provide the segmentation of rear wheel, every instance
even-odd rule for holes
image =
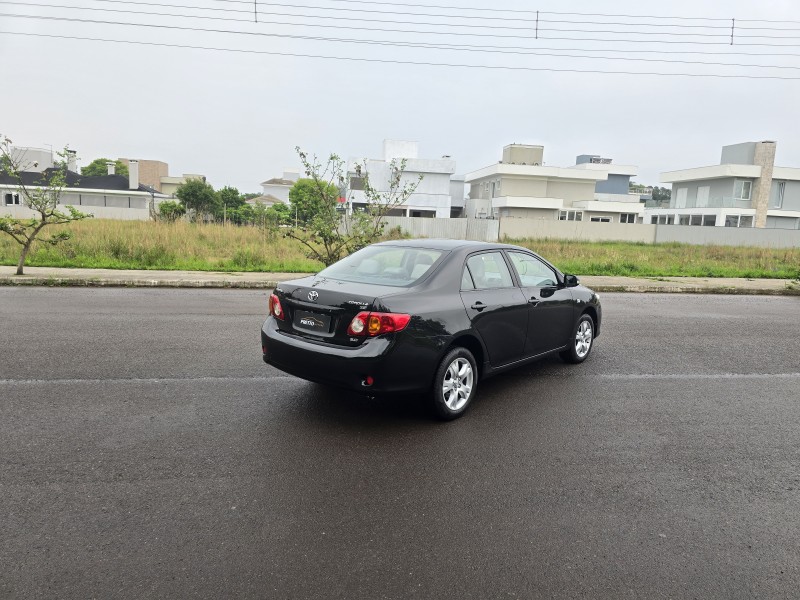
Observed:
[[[448,352],[440,364],[435,377],[432,392],[434,409],[438,417],[444,420],[451,420],[460,417],[467,409],[476,393],[478,378],[478,373],[474,357],[467,349],[458,347]]]
[[[593,346],[594,334],[594,322],[591,316],[587,314],[583,314],[577,322],[568,348],[560,354],[561,358],[567,362],[575,364],[583,362],[588,356]]]

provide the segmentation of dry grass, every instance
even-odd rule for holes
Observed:
[[[562,240],[545,239],[541,240],[516,240],[511,242],[531,249],[545,257],[564,271],[581,275],[607,275],[649,277],[666,276],[772,278],[796,278],[800,273],[800,248],[776,249],[752,247],[700,246],[681,244],[654,244],[611,242],[579,242]]]
[[[299,272],[317,272],[323,265],[306,258],[298,242],[280,237],[271,237],[258,228],[214,225],[102,220],[98,219],[79,222],[68,226],[74,237],[56,247],[38,243],[29,257],[27,265],[38,266],[131,269],[172,269],[228,271]],[[580,275],[610,275],[652,277],[675,276],[775,278],[797,278],[800,274],[800,249],[772,249],[747,247],[695,246],[676,244],[655,245],[613,242],[580,242],[544,239],[540,240],[518,240],[514,243],[533,249],[563,270]],[[16,265],[20,246],[3,234],[0,238],[0,264]]]
[[[306,258],[299,246],[295,242],[267,234],[259,228],[212,225],[200,225],[183,222],[167,223],[103,220],[97,219],[75,223],[66,228],[74,234],[71,239],[57,246],[36,244],[28,259],[27,265],[38,266],[128,269],[162,269],[285,272],[313,272],[320,269],[321,265]],[[16,264],[19,246],[6,235],[0,238],[0,264]],[[57,228],[44,230],[53,233]]]

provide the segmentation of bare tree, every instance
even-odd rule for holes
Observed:
[[[297,146],[296,150],[312,185],[304,191],[306,196],[313,195],[307,202],[315,208],[306,222],[287,229],[286,236],[297,240],[305,247],[307,256],[329,266],[345,256],[379,240],[382,236],[385,225],[384,217],[392,210],[405,203],[414,192],[422,179],[422,175],[411,181],[404,181],[403,175],[406,167],[406,160],[392,161],[390,165],[391,174],[385,190],[381,191],[373,185],[365,162],[356,165],[354,177],[358,178],[365,200],[363,209],[350,209],[342,202],[348,183],[344,160],[332,153],[324,164],[314,155],[309,155]]]
[[[7,234],[20,244],[21,250],[16,272],[17,276],[24,274],[25,261],[32,246],[36,241],[54,245],[70,238],[71,234],[66,231],[61,231],[49,237],[39,237],[43,229],[51,225],[62,225],[93,216],[78,211],[73,206],[66,206],[66,213],[59,210],[59,200],[67,184],[67,148],[58,153],[60,160],[54,168],[46,169],[35,177],[30,177],[28,171],[33,165],[24,163],[22,155],[12,149],[11,140],[0,133],[0,174],[10,179],[17,190],[23,205],[33,211],[35,215],[26,219],[14,218],[9,215],[0,217],[0,232]]]

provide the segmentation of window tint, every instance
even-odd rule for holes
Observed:
[[[407,286],[429,273],[433,266],[444,253],[438,250],[392,246],[369,246],[349,256],[321,271],[319,275],[333,279],[345,281],[371,283],[393,286]]]
[[[518,252],[508,252],[513,264],[523,286],[528,287],[548,287],[557,285],[556,276],[554,272],[549,267],[539,260],[532,256]]]
[[[468,260],[467,264],[470,273],[474,282],[475,288],[479,289],[500,288],[513,287],[514,284],[507,266],[500,252],[489,252],[471,256]]]

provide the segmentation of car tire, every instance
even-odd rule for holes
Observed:
[[[475,360],[471,352],[465,348],[459,347],[451,350],[444,356],[436,373],[432,390],[433,402],[433,407],[437,417],[443,420],[452,420],[460,417],[465,413],[475,396],[478,382],[478,372]]]
[[[559,354],[565,362],[576,364],[583,362],[589,355],[593,346],[595,326],[594,321],[591,316],[587,314],[583,314],[578,320],[571,335],[568,348]]]

